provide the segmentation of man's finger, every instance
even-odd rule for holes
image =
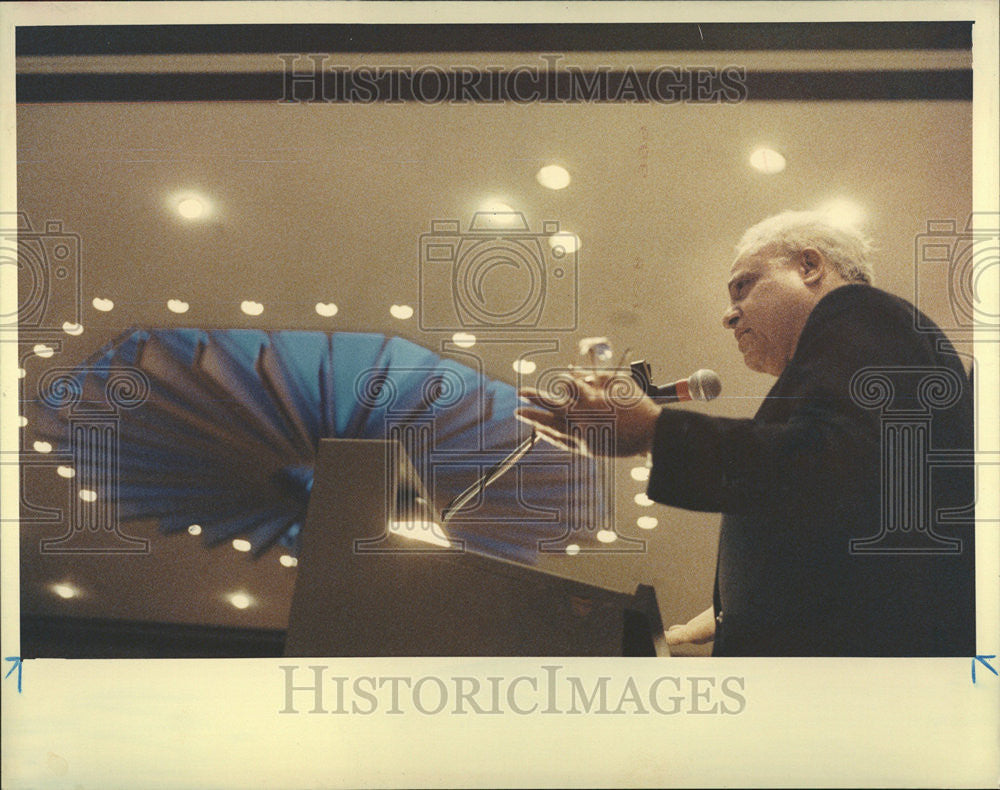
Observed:
[[[539,438],[561,450],[568,451],[574,451],[573,440],[563,432],[557,424],[558,418],[550,413],[521,407],[515,411],[515,418],[531,426]]]
[[[687,627],[683,625],[672,625],[665,633],[665,638],[668,646],[673,646],[688,643],[690,640]]]
[[[537,412],[533,410],[525,410],[515,413],[515,418],[531,426],[534,431],[540,436],[544,438],[554,438],[564,443],[569,441],[569,437],[565,435],[558,425],[553,422],[552,415],[542,412]]]
[[[550,394],[541,391],[531,387],[525,387],[518,390],[518,395],[536,405],[544,408],[549,411],[558,410],[559,406],[553,405],[558,403],[559,399],[554,397]]]
[[[561,418],[549,411],[524,407],[519,407],[515,409],[514,415],[516,419],[534,425],[538,425],[553,428],[557,428]]]
[[[614,370],[601,369],[595,370],[588,370],[578,369],[579,375],[577,376],[577,371],[574,371],[574,375],[581,378],[588,383],[600,387],[609,380],[615,377],[616,374]]]
[[[570,367],[570,375],[577,381],[596,389],[603,389],[612,378],[614,378],[614,373],[604,370],[597,370],[582,368],[576,368]]]
[[[551,445],[562,451],[572,452],[573,449],[568,442],[568,437],[556,430],[552,430],[545,426],[536,424],[535,428],[537,436]]]

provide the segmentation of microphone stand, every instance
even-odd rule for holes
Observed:
[[[445,526],[458,511],[513,467],[541,438],[534,429],[529,438],[516,447],[511,453],[494,466],[484,475],[450,501],[441,512],[442,522],[441,527]],[[642,360],[630,364],[630,374],[647,395],[654,395],[657,388],[651,384],[650,365]]]
[[[539,441],[540,436],[533,430],[531,436],[520,444],[507,456],[487,471],[487,473],[450,501],[441,512],[442,518],[442,528],[465,505],[508,471]]]
[[[532,431],[530,436],[514,448],[513,452],[493,467],[489,471],[447,504],[441,512],[441,527],[445,526],[459,510],[484,491],[486,487],[504,475],[534,447],[541,438],[536,431]],[[650,382],[649,367],[647,362],[632,362],[631,369],[632,377],[647,394],[653,388]],[[621,359],[628,353],[627,348]]]

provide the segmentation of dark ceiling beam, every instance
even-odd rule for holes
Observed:
[[[716,51],[762,50],[971,50],[971,21],[934,22],[753,23],[489,24],[413,24],[161,25],[47,26],[17,27],[16,32],[16,56],[166,54],[307,53],[445,52]]]
[[[747,100],[862,101],[909,100],[972,100],[972,73],[969,69],[870,71],[732,71],[728,69],[681,69],[653,78],[650,72],[586,71],[571,75],[561,71],[533,82],[529,74],[505,80],[506,72],[489,74],[469,70],[461,77],[446,71],[443,78],[431,75],[420,84],[406,77],[402,70],[387,70],[379,82],[366,69],[291,77],[280,72],[254,73],[155,73],[133,74],[80,73],[21,74],[16,77],[16,102],[20,103],[198,101],[230,101],[340,103],[394,103],[420,101],[431,105],[452,102],[578,103],[583,102],[734,103]]]

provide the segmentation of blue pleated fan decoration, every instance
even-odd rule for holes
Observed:
[[[41,434],[67,452],[75,419],[113,412],[117,424],[117,509],[122,520],[156,519],[168,534],[199,524],[209,545],[243,536],[258,555],[279,542],[294,554],[307,508],[319,438],[385,438],[394,431],[411,438],[410,457],[440,508],[527,437],[527,429],[512,417],[518,399],[513,387],[408,341],[376,334],[292,331],[161,329],[129,331],[75,370],[42,377]],[[451,520],[447,531],[473,551],[531,562],[543,540],[557,543],[567,534],[570,480],[587,462],[540,444],[471,507]],[[575,523],[570,540],[586,548],[602,525]]]

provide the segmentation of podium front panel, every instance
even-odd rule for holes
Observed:
[[[285,652],[286,656],[607,656],[627,654],[652,655],[665,653],[659,616],[651,591],[634,596],[575,581],[520,564],[467,551],[446,551],[388,531],[388,523],[401,487],[415,488],[418,496],[428,498],[408,461],[386,442],[371,440],[322,440],[318,453],[315,478],[307,518],[301,537],[299,563]]]

